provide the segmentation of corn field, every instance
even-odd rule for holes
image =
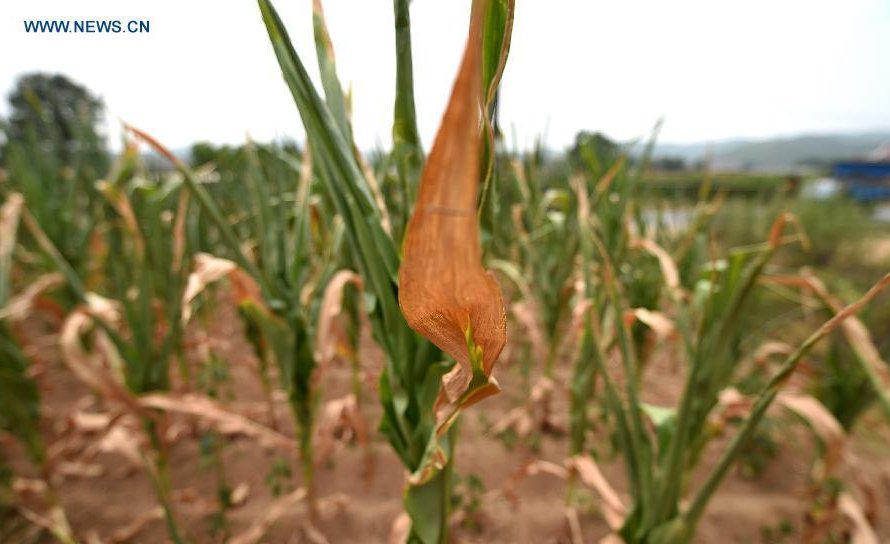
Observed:
[[[887,300],[890,258],[865,260],[868,245],[890,235],[876,226],[858,239],[824,238],[795,195],[780,189],[752,203],[726,193],[705,170],[695,195],[674,196],[647,183],[658,126],[649,140],[611,150],[585,138],[563,159],[508,148],[495,118],[500,77],[508,64],[515,0],[473,0],[463,55],[434,143],[425,151],[417,128],[411,42],[409,0],[393,0],[397,71],[391,149],[365,155],[352,140],[350,92],[343,90],[321,0],[312,0],[315,51],[296,51],[271,1],[258,0],[258,12],[307,136],[302,144],[252,142],[184,160],[152,136],[152,126],[125,126],[124,149],[110,163],[75,129],[77,145],[60,155],[38,143],[38,135],[60,128],[38,126],[6,142],[0,182],[0,542],[363,543],[517,542],[667,544],[694,542],[887,542],[890,538],[890,381]],[[317,62],[322,87],[312,84],[308,63]],[[826,263],[812,258],[814,246],[831,250]],[[681,224],[667,220],[680,207],[690,216]]]

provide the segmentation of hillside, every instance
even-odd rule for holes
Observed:
[[[715,166],[719,169],[745,169],[757,171],[771,171],[796,169],[803,166],[824,165],[837,160],[859,157],[865,155],[879,146],[890,142],[890,131],[871,132],[848,134],[817,134],[761,140],[726,140],[709,143],[673,144],[669,143],[659,144],[655,151],[655,157],[680,157],[689,162],[696,162],[710,155]]]

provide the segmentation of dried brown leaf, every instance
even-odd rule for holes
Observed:
[[[572,458],[569,463],[577,472],[580,477],[581,481],[596,491],[603,503],[603,515],[610,528],[615,532],[621,528],[627,515],[627,510],[617,493],[607,481],[596,464],[589,455],[580,455]]]
[[[672,257],[660,246],[653,240],[646,238],[639,238],[634,241],[633,245],[643,249],[652,255],[657,258],[663,276],[666,284],[672,291],[680,291],[680,279],[677,267]]]
[[[868,520],[859,504],[848,493],[842,493],[838,499],[838,509],[849,519],[853,526],[853,531],[850,542],[852,544],[878,544],[879,540],[877,535]]]
[[[451,97],[422,175],[415,209],[406,231],[403,260],[399,272],[399,302],[409,325],[457,361],[456,369],[444,380],[441,399],[446,403],[468,405],[500,390],[494,382],[478,389],[468,397],[462,398],[475,370],[490,378],[495,362],[506,342],[506,315],[500,289],[494,276],[482,267],[476,204],[480,173],[480,133],[482,88],[481,75],[481,41],[485,3],[474,2],[468,41]],[[471,353],[474,348],[481,351],[477,362]]]
[[[126,193],[119,188],[104,180],[100,180],[96,185],[99,192],[105,196],[112,208],[116,211],[123,221],[125,227],[129,234],[135,242],[137,254],[141,260],[145,253],[145,241],[143,237],[130,200]]]
[[[265,508],[265,514],[254,522],[248,529],[236,535],[230,540],[230,544],[255,544],[261,541],[264,536],[278,520],[280,518],[292,512],[297,505],[304,501],[307,493],[305,488],[300,488],[295,491],[287,495],[281,497],[275,500]]]
[[[182,319],[185,323],[191,318],[191,304],[194,299],[211,284],[224,278],[237,269],[237,264],[230,260],[220,258],[204,253],[199,253],[194,257],[195,265],[194,271],[189,274],[182,298]]]
[[[7,197],[6,201],[0,209],[0,263],[8,260],[13,250],[20,217],[24,203],[24,199],[22,195],[17,193],[12,193]]]
[[[100,357],[95,353],[89,353],[83,348],[81,337],[93,324],[94,316],[100,316],[106,323],[113,324],[118,320],[117,308],[114,302],[90,293],[88,297],[88,304],[73,311],[63,324],[59,341],[63,360],[76,377],[93,389],[101,393],[105,398],[120,403],[135,413],[150,417],[142,408],[131,393],[122,382],[122,378],[111,365],[117,356],[103,331],[94,332],[97,338],[96,345],[105,357]]]
[[[565,510],[566,519],[571,537],[572,544],[584,544],[583,534],[581,528],[580,523],[576,509],[572,507],[570,507]]]
[[[537,320],[537,312],[532,302],[528,300],[511,304],[511,311],[516,319],[526,331],[533,353],[539,364],[542,364],[547,358],[547,349],[542,329]]]
[[[318,464],[323,464],[331,456],[336,444],[348,443],[354,440],[361,445],[367,447],[370,443],[369,427],[359,409],[358,404],[354,395],[349,394],[343,397],[326,402],[323,407],[317,423],[315,445],[315,459]]]
[[[346,334],[337,330],[337,320],[343,311],[342,303],[345,287],[351,284],[361,291],[363,283],[359,275],[352,271],[342,270],[336,273],[327,284],[323,296],[318,321],[315,345],[316,349],[315,356],[319,374],[325,368],[337,357],[338,347]]]
[[[24,507],[19,507],[18,510],[21,515],[30,522],[48,531],[56,537],[60,542],[69,543],[73,543],[77,541],[73,538],[72,530],[63,509],[58,506],[54,506],[44,513],[39,513]]]
[[[116,453],[121,455],[130,463],[132,467],[137,469],[142,468],[146,465],[143,458],[143,453],[144,442],[139,435],[123,426],[117,425],[110,429],[106,435],[98,442],[98,450],[105,453]]]
[[[512,472],[505,483],[502,490],[505,497],[509,499],[514,503],[518,501],[518,487],[527,477],[542,474],[547,474],[563,480],[569,479],[569,470],[564,466],[553,462],[542,460],[530,460],[525,462]]]
[[[405,544],[410,533],[411,527],[411,520],[407,513],[401,512],[395,519],[392,524],[387,540],[388,544]]]
[[[608,191],[617,175],[624,167],[626,160],[626,156],[621,156],[597,182],[596,184],[594,196],[595,201],[597,201]],[[584,215],[585,218],[589,213],[589,207],[588,210]],[[585,201],[586,199],[586,190],[585,193]]]
[[[257,439],[263,446],[295,450],[296,445],[293,439],[246,417],[225,408],[208,397],[195,394],[178,395],[155,393],[139,397],[139,402],[143,407],[148,408],[198,417],[215,425],[218,431],[224,434],[238,434],[247,436]]]
[[[792,346],[784,342],[772,341],[767,341],[757,348],[753,355],[754,361],[761,365],[766,363],[770,357],[777,356],[786,357],[792,354],[794,350]]]
[[[491,433],[498,436],[511,428],[519,438],[525,438],[535,429],[553,434],[562,434],[566,430],[553,420],[551,404],[555,385],[551,379],[542,376],[532,387],[525,405],[514,408],[509,411],[491,427]]]
[[[730,420],[744,418],[749,414],[753,406],[753,400],[743,394],[733,387],[729,387],[721,391],[718,395],[718,406],[720,410],[719,414],[717,418],[720,422],[724,423]]]
[[[117,530],[109,537],[108,544],[117,544],[130,541],[136,537],[150,522],[163,519],[163,510],[161,506],[157,506],[144,512],[142,512],[127,525]]]
[[[35,308],[38,298],[48,291],[64,284],[64,276],[60,273],[51,273],[40,276],[32,281],[26,289],[14,297],[12,297],[6,305],[0,309],[0,320],[5,319],[9,319],[13,321],[20,321],[27,317]]]
[[[82,432],[90,433],[102,431],[108,428],[112,422],[112,418],[111,414],[105,413],[92,413],[79,410],[72,414],[71,418],[71,422],[74,428]]]
[[[664,313],[643,308],[636,308],[628,311],[629,320],[637,320],[644,324],[654,332],[657,339],[661,341],[671,338],[674,334],[675,330],[674,322],[668,317]]]
[[[876,284],[858,301],[845,307],[843,303],[831,294],[821,280],[808,272],[801,276],[770,276],[764,279],[769,282],[784,285],[788,285],[811,291],[836,315],[823,326],[833,329],[839,325],[851,347],[857,355],[871,370],[883,386],[884,391],[879,391],[883,398],[890,398],[890,366],[882,358],[867,327],[855,314],[865,303],[890,284],[890,274],[886,275]]]
[[[808,395],[786,394],[780,394],[777,399],[780,405],[791,411],[806,421],[816,435],[825,447],[824,473],[822,477],[832,475],[842,460],[846,441],[846,435],[841,425],[826,407],[814,397]]]
[[[34,511],[24,506],[24,501],[18,501],[17,511],[31,523],[52,533],[62,543],[74,543],[73,533],[64,510],[57,501],[50,498],[52,491],[46,481],[39,479],[14,478],[12,482],[12,489],[16,495],[21,496],[30,494],[39,497],[42,503],[49,505],[43,512]]]
[[[232,506],[239,506],[245,503],[250,493],[250,485],[246,482],[240,482],[233,490],[230,496],[230,502]]]
[[[95,478],[104,475],[104,469],[102,465],[96,464],[90,464],[73,461],[61,461],[54,466],[54,476],[80,478]]]
[[[568,349],[578,349],[578,341],[581,336],[581,332],[584,326],[584,322],[587,315],[593,306],[592,302],[589,298],[583,297],[573,306],[571,320],[564,334],[562,344],[559,350],[561,354],[568,353]],[[594,318],[592,324],[598,334],[598,323]],[[582,293],[584,285],[576,286],[576,291]]]

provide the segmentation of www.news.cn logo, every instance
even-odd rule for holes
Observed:
[[[117,20],[23,20],[25,33],[110,33],[114,34],[123,33],[150,33],[150,21],[133,19],[128,21]]]

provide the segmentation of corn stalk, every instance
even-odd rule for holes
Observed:
[[[406,509],[413,520],[410,541],[431,543],[446,541],[450,491],[449,480],[454,431],[436,435],[439,428],[434,409],[442,378],[451,367],[437,347],[412,331],[399,309],[398,242],[384,227],[385,210],[359,160],[350,136],[336,116],[336,86],[329,81],[325,85],[326,103],[317,93],[277,14],[269,1],[259,0],[260,9],[275,53],[301,116],[310,142],[317,174],[344,223],[347,245],[365,285],[366,308],[370,315],[373,335],[387,356],[380,389],[384,412],[381,428],[410,474],[405,500]],[[407,178],[417,168],[419,151],[412,122],[413,98],[410,77],[409,33],[406,3],[396,2],[399,71],[395,131],[402,136],[397,142],[402,152],[403,187],[412,184]],[[490,10],[500,9],[503,3],[492,2]],[[332,71],[322,69],[323,77],[332,77]],[[403,204],[410,194],[406,188]]]

